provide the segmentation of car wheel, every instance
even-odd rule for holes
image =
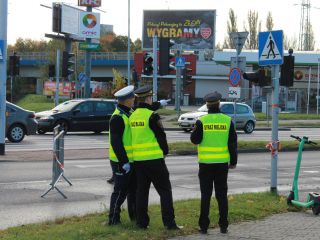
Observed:
[[[184,128],[184,130],[183,128],[184,132],[189,132],[193,129],[189,128]]]
[[[248,134],[252,133],[255,127],[255,126],[253,121],[248,121],[244,127],[244,132]]]
[[[58,124],[59,125],[63,128],[64,132],[64,134],[67,134],[68,130],[68,123],[64,120],[61,120],[57,121],[57,122],[55,126],[55,128]]]
[[[39,129],[38,128],[37,133],[42,135],[46,133],[46,131]]]
[[[22,125],[18,124],[13,124],[8,130],[7,137],[10,142],[12,142],[16,143],[20,142],[24,139],[25,133],[24,127]]]

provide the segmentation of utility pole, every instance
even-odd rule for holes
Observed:
[[[55,99],[55,105],[56,107],[59,103],[59,74],[60,70],[59,72],[60,64],[60,49],[57,49],[56,54],[56,82]]]
[[[175,109],[179,118],[181,111],[181,106],[180,108],[181,102],[181,67],[176,67],[176,78],[175,95]],[[176,58],[179,58],[180,56],[180,50],[177,50]]]
[[[85,98],[90,98],[91,96],[90,84],[91,80],[91,53],[89,49],[85,50],[85,73],[87,77],[85,84]],[[92,6],[87,6],[86,9],[87,12],[92,12]],[[86,43],[89,44],[91,43],[91,38],[86,38]]]
[[[6,90],[7,68],[7,26],[8,4],[8,0],[1,0],[0,3],[0,21],[1,25],[0,30],[0,155],[4,155],[5,153],[5,134],[6,118],[5,114],[6,110]]]

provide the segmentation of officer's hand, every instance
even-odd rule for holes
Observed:
[[[168,104],[169,101],[170,103],[171,99],[163,99],[159,101],[161,106],[167,106]]]
[[[229,169],[235,169],[236,167],[236,165],[229,164]]]
[[[124,173],[128,173],[130,170],[130,163],[125,163],[122,167],[122,169],[126,172]]]

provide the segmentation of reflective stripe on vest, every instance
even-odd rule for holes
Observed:
[[[151,160],[156,159],[163,158],[163,152],[160,147],[155,136],[153,131],[149,128],[149,120],[153,112],[146,108],[137,108],[132,114],[129,119],[131,131],[132,138],[133,158],[134,161],[138,161]]]
[[[203,138],[201,142],[198,146],[198,155],[199,163],[211,164],[214,163],[226,163],[230,161],[230,156],[228,148],[229,128],[230,130],[231,119],[229,116],[222,114],[208,114],[203,116],[199,118],[203,126]]]
[[[132,162],[133,160],[132,150],[131,139],[131,131],[129,125],[129,119],[126,115],[121,113],[117,107],[112,115],[112,117],[115,115],[119,115],[122,117],[125,127],[122,138],[123,143],[129,162]],[[109,159],[115,162],[119,162],[116,156],[112,147],[110,139],[111,139],[111,131],[109,131],[109,154]]]

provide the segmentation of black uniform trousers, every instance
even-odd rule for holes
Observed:
[[[228,203],[227,192],[228,188],[227,184],[228,170],[228,163],[210,164],[204,164],[200,163],[199,166],[199,174],[198,174],[200,182],[201,198],[201,210],[199,220],[199,225],[202,230],[207,230],[210,223],[209,215],[210,207],[210,203],[213,190],[213,185],[214,183],[215,195],[218,203],[219,211],[219,226],[222,228],[228,228]]]
[[[152,183],[160,196],[161,211],[162,215],[162,219],[164,226],[168,227],[176,225],[173,204],[172,191],[171,184],[169,178],[169,173],[166,165],[164,159],[155,159],[157,160],[137,161],[134,162],[136,173],[137,181],[136,204],[137,221],[137,225],[142,228],[146,228],[149,224],[150,219],[148,215],[148,205],[150,184]]]
[[[111,161],[112,170],[114,174],[114,189],[110,201],[109,220],[109,224],[116,224],[121,222],[120,219],[121,206],[127,197],[128,206],[128,210],[129,216],[132,221],[136,219],[136,204],[135,202],[136,198],[135,193],[136,195],[136,178],[134,168],[132,163],[129,173],[125,173],[125,171],[121,169],[121,165],[116,162]]]

